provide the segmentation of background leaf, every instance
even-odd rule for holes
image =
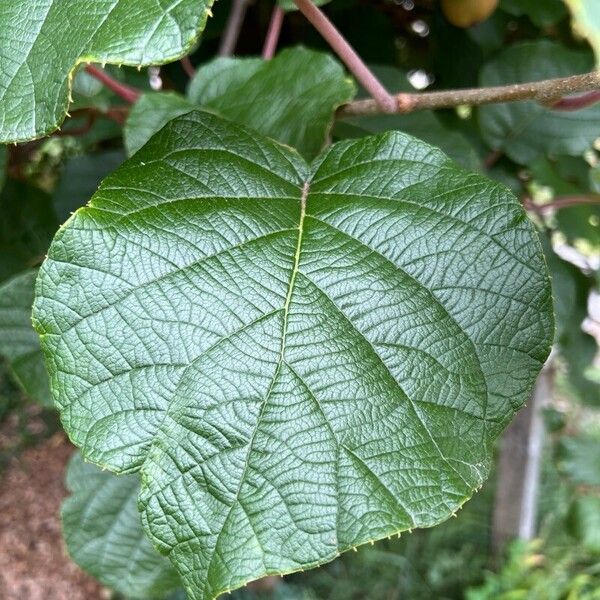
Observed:
[[[84,462],[80,454],[76,452],[71,459],[66,476],[66,485],[71,494],[63,503],[61,511],[67,548],[73,560],[82,568],[99,579],[102,583],[131,598],[146,600],[153,598],[163,598],[167,593],[180,585],[177,575],[167,559],[158,554],[144,534],[136,504],[140,486],[138,475],[117,476]]]
[[[230,68],[209,71],[210,76],[201,70],[195,75],[198,82],[204,77],[211,84],[204,86],[191,84],[190,98],[204,107],[211,109],[236,122],[252,127],[262,134],[294,147],[305,157],[313,158],[324,146],[333,121],[333,113],[337,107],[351,100],[355,94],[355,85],[345,73],[340,63],[329,55],[300,47],[282,50],[273,60],[263,61],[259,69],[252,63],[243,70]]]
[[[494,440],[528,395],[552,340],[551,293],[537,237],[518,202],[506,189],[478,175],[466,174],[435,148],[398,132],[333,145],[310,167],[293,150],[208,113],[193,111],[170,122],[102,185],[88,207],[78,211],[56,236],[39,278],[34,313],[65,428],[90,460],[122,473],[142,469],[141,511],[145,530],[178,569],[191,599],[207,599],[268,573],[284,573],[323,564],[349,548],[411,528],[430,526],[442,521],[466,501],[486,476]]]
[[[577,538],[584,548],[596,554],[600,554],[600,497],[589,495],[582,495],[574,500],[569,517],[569,523],[571,527],[571,533]]]
[[[158,131],[170,120],[191,110],[196,105],[179,94],[172,92],[156,92],[142,95],[130,112],[123,131],[125,147],[129,156],[138,151],[148,140],[152,135]]]
[[[580,155],[591,147],[598,134],[597,124],[600,119],[600,104],[576,111],[556,111],[531,101],[483,106],[479,109],[479,113],[482,136],[491,149],[502,151],[518,163],[527,165],[546,153],[557,155]],[[484,66],[480,80],[482,87],[568,76],[589,71],[593,68],[593,58],[589,52],[568,49],[556,42],[541,39],[534,42],[525,42],[510,46]]]
[[[561,356],[566,364],[568,382],[581,402],[594,406],[600,405],[600,387],[586,376],[586,371],[592,365],[598,349],[594,338],[582,330],[582,324],[587,315],[587,301],[594,282],[592,278],[585,275],[576,267],[557,256],[550,246],[546,239],[544,245],[548,266],[552,276],[552,285],[556,315],[556,340]]]
[[[0,354],[8,360],[12,374],[27,395],[37,402],[47,407],[53,407],[53,403],[49,385],[49,381],[40,347],[39,339],[31,324],[31,308],[33,303],[35,279],[37,275],[37,269],[26,271],[0,284]]]
[[[0,194],[0,213],[2,217],[0,221],[0,283],[15,274],[40,263],[45,255],[51,240],[58,226],[49,195],[29,185],[14,181],[8,181]]]
[[[277,0],[278,4],[286,11],[293,11],[298,10],[293,0]],[[313,3],[317,6],[322,6],[332,1],[330,0],[313,0]]]
[[[265,135],[296,148],[307,157],[312,158],[324,147],[332,124],[335,109],[353,98],[355,90],[354,84],[345,74],[342,66],[329,55],[300,47],[284,50],[270,61],[254,58],[218,58],[199,69],[189,88],[189,101],[181,96],[170,94],[156,94],[143,97],[132,110],[126,126],[126,143],[130,153],[136,150],[169,120],[189,110],[193,106],[201,106],[236,122],[253,128]]]
[[[574,437],[565,437],[561,440],[559,448],[559,462],[562,472],[574,483],[578,485],[589,486],[600,486],[600,437],[597,435],[590,434]]]
[[[556,24],[568,13],[563,0],[501,0],[500,8],[510,14],[516,16],[527,15],[534,24],[540,27],[547,27]]]
[[[126,157],[120,149],[102,152],[92,153],[74,157],[68,160],[65,165],[59,181],[53,193],[52,200],[59,223],[63,222],[78,208],[86,204],[98,187],[102,179],[120,165]]]
[[[551,194],[551,199],[559,197],[580,196],[590,199],[589,203],[578,203],[556,210],[552,221],[557,230],[563,235],[568,243],[572,245],[579,241],[584,240],[592,252],[600,248],[600,195],[597,199],[597,203],[593,203],[593,171],[585,160],[581,157],[559,156],[552,160],[544,157],[537,160],[528,167],[534,184],[544,186]]]
[[[433,111],[424,110],[404,115],[389,115],[384,114],[371,116],[348,118],[336,121],[334,135],[339,138],[353,138],[393,130],[399,130],[414,136],[440,148],[454,160],[463,166],[470,169],[477,169],[481,164],[474,148],[463,135],[452,130],[443,124]],[[407,78],[406,73],[398,69],[383,66],[369,65],[371,69],[382,83],[390,92],[397,93],[403,91],[410,92],[414,91]],[[359,90],[359,97],[368,97],[365,91]]]

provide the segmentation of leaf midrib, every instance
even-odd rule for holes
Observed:
[[[298,229],[298,235],[293,264],[283,311],[282,337],[278,361],[270,384],[266,393],[256,420],[256,424],[247,445],[247,452],[237,491],[217,536],[209,564],[206,570],[206,585],[210,585],[210,577],[214,559],[222,534],[235,506],[239,503],[239,499],[249,464],[255,438],[260,426],[261,420],[278,377],[284,360],[288,325],[289,308],[299,267],[304,229],[304,222],[306,214],[306,204],[310,185],[307,180],[303,186],[300,201],[300,213]],[[221,590],[217,595],[223,592]]]

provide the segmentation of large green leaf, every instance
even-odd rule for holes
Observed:
[[[147,600],[151,598],[163,598],[165,594],[180,585],[179,579],[171,564],[154,549],[144,534],[137,506],[137,499],[140,487],[139,477],[135,475],[116,476],[84,462],[80,454],[76,453],[70,461],[66,476],[66,485],[71,494],[62,504],[63,531],[68,551],[74,561],[85,570],[97,578],[104,584],[129,597]]]
[[[39,339],[31,324],[31,309],[34,298],[34,287],[38,269],[33,269],[16,276],[0,284],[0,355],[8,360],[12,374],[27,395],[38,402],[49,407],[53,406],[49,385],[49,381],[40,347]]]
[[[201,106],[216,112],[234,121],[251,127],[263,134],[296,148],[306,157],[313,158],[323,147],[332,124],[335,109],[353,98],[355,91],[354,84],[345,74],[342,66],[329,55],[300,47],[285,49],[270,61],[254,58],[218,58],[199,69],[189,88],[188,100],[176,94],[157,94],[144,96],[132,110],[125,131],[126,144],[131,154],[138,149],[169,120],[188,111],[194,106]]]
[[[0,5],[0,55],[2,59],[2,69],[0,73],[0,142],[27,140],[45,135],[58,127],[64,118],[68,106],[69,90],[75,67],[84,62],[144,65],[168,62],[186,54],[196,42],[199,33],[204,27],[212,0],[58,0],[28,0],[25,4],[18,0],[5,0]]]
[[[600,104],[576,111],[559,111],[550,109],[532,101],[484,106],[480,108],[480,120],[483,138],[492,149],[504,152],[512,159],[521,164],[528,164],[546,153],[556,154],[580,155],[591,146],[598,135],[598,123],[600,119]],[[555,42],[543,40],[512,45],[483,67],[480,82],[482,86],[490,86],[567,76],[588,71],[593,68],[593,58],[589,52],[568,49]]]
[[[565,0],[571,11],[573,16],[573,25],[576,31],[588,39],[595,52],[597,65],[600,66],[600,3],[596,0]]]
[[[140,505],[145,528],[158,548],[174,561],[191,599],[207,599],[267,573],[283,573],[316,566],[355,546],[411,528],[435,525],[461,506],[486,477],[493,441],[528,396],[552,340],[551,290],[537,236],[516,199],[502,186],[459,168],[435,148],[398,132],[333,145],[311,167],[293,150],[208,113],[194,111],[173,120],[102,184],[89,206],[78,211],[58,233],[39,276],[34,313],[65,428],[89,460],[119,472],[142,471]]]

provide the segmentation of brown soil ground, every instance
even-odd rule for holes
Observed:
[[[74,449],[61,433],[57,433],[38,445],[27,449],[12,459],[0,475],[0,600],[97,600],[110,597],[107,591],[75,565],[66,554],[62,540],[59,513],[60,504],[66,493],[63,482],[65,466]]]

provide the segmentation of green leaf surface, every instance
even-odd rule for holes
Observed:
[[[183,96],[174,92],[157,92],[142,95],[131,110],[123,130],[125,147],[129,156],[136,152],[158,131],[170,120],[189,111],[194,108],[194,104]]]
[[[188,86],[188,98],[197,105],[208,103],[218,104],[220,100],[226,100],[230,89],[245,83],[259,72],[266,65],[270,62],[256,57],[233,58],[229,57],[218,57],[200,68]],[[301,47],[294,49],[287,49],[272,59],[282,63],[281,55],[292,57],[299,52],[307,58],[306,52],[314,52]],[[233,98],[229,103],[234,101],[240,98]]]
[[[143,96],[131,111],[125,129],[125,141],[129,154],[135,152],[157,131],[171,119],[199,106],[218,113],[238,123],[250,126],[265,135],[296,148],[306,157],[312,158],[323,148],[333,121],[335,109],[353,98],[355,91],[354,83],[346,76],[341,65],[329,55],[300,47],[285,49],[270,61],[254,58],[218,58],[199,69],[188,90],[188,99],[173,93],[150,94]]]
[[[421,139],[441,149],[451,158],[463,166],[474,170],[478,168],[480,163],[476,151],[463,135],[445,126],[433,111],[420,111],[409,114],[403,115],[381,115],[347,118],[336,122],[334,129],[334,136],[341,139],[361,137],[392,130],[399,130]],[[415,91],[409,83],[405,72],[397,68],[380,65],[369,65],[369,67],[388,90],[394,93],[405,91],[411,92]],[[359,97],[368,97],[367,93],[361,89],[358,94]]]
[[[600,119],[600,104],[576,111],[562,111],[552,110],[532,101],[483,106],[479,110],[482,137],[491,148],[503,152],[519,164],[529,164],[544,154],[559,155],[580,155],[591,147],[598,134],[598,123]],[[485,65],[481,72],[480,85],[490,86],[539,80],[572,75],[593,69],[593,58],[589,52],[568,49],[553,41],[540,40],[532,42],[525,42],[511,46]]]
[[[576,31],[588,39],[595,53],[596,59],[596,63],[600,68],[600,3],[596,0],[565,0],[571,11],[573,18],[573,26]]]
[[[600,438],[598,435],[589,434],[576,437],[561,437],[558,457],[561,470],[574,484],[586,486],[600,486]]]
[[[600,202],[597,204],[581,204],[563,208],[557,211],[556,216],[556,221],[558,229],[563,233],[569,242],[573,243],[579,240],[583,240],[589,245],[590,251],[595,252],[600,251]]]
[[[600,193],[600,164],[599,164],[589,170],[589,181],[590,189],[595,193]]]
[[[34,298],[35,281],[37,274],[37,269],[31,269],[0,284],[0,355],[7,359],[12,374],[23,390],[30,398],[43,405],[49,407],[53,406],[52,396],[50,392],[49,380],[40,346],[39,339],[31,324],[31,310]]]
[[[218,58],[199,69],[189,88],[188,97],[192,105],[201,106],[236,122],[253,128],[262,134],[297,148],[306,157],[313,158],[325,145],[336,108],[352,99],[355,92],[355,85],[346,75],[342,66],[329,55],[300,47],[283,50],[271,61],[254,58]],[[179,96],[161,94],[143,99],[133,110],[127,125],[126,137],[128,146],[138,148],[156,131],[170,119],[186,111],[186,100]]]
[[[205,24],[213,0],[69,0],[28,0],[26,11],[22,1],[6,0],[0,4],[0,54],[3,66],[0,75],[0,142],[22,141],[40,137],[55,130],[63,120],[67,109],[72,77],[77,64],[89,62],[135,65],[148,65],[172,61],[186,54],[192,48]]]
[[[511,15],[518,16],[527,15],[533,23],[539,27],[547,27],[555,24],[567,15],[567,10],[563,0],[501,0],[500,8]]]
[[[537,160],[529,166],[533,182],[544,186],[550,189],[553,198],[560,196],[574,196],[578,195],[591,197],[593,182],[593,171],[583,158],[578,157],[560,156],[555,161],[551,161],[544,157]],[[555,227],[564,235],[567,242],[573,244],[577,241],[585,241],[591,251],[600,250],[600,202],[575,204],[557,210],[554,216]]]
[[[20,182],[9,180],[0,194],[0,283],[13,275],[41,263],[58,225],[53,209],[50,196],[43,192],[33,187]]]
[[[474,148],[464,136],[445,127],[431,111],[420,111],[411,114],[403,115],[384,115],[350,118],[336,123],[334,134],[342,139],[362,137],[368,135],[394,130],[402,131],[438,147],[459,164],[469,169],[476,170],[481,164]]]
[[[76,452],[71,459],[66,473],[66,485],[71,494],[62,504],[63,533],[70,556],[80,567],[98,579],[105,585],[128,597],[141,599],[162,598],[180,585],[179,578],[169,561],[155,550],[144,534],[137,505],[140,484],[138,475],[117,476],[84,462],[80,454]]]
[[[286,11],[293,11],[298,10],[296,4],[291,0],[277,0],[278,4],[282,8]],[[317,6],[322,6],[332,1],[330,0],[313,0],[313,4]]]
[[[539,158],[528,167],[531,181],[535,183],[550,189],[552,197],[585,194],[590,191],[590,167],[582,157],[558,156],[551,160],[546,157]]]
[[[516,199],[504,187],[459,168],[434,147],[398,132],[333,145],[310,166],[294,151],[214,115],[195,110],[172,121],[102,184],[89,206],[78,211],[56,236],[39,276],[34,313],[65,429],[90,461],[120,472],[142,471],[140,507],[146,532],[177,568],[191,599],[208,599],[269,573],[285,573],[317,566],[358,545],[402,531],[443,521],[468,499],[487,474],[493,442],[530,393],[537,374],[548,353],[553,331],[550,288],[537,236]]]
[[[600,554],[600,497],[595,496],[590,494],[577,497],[574,501],[568,516],[568,522],[571,532],[585,549],[596,554]]]
[[[594,283],[593,279],[584,275],[576,266],[561,259],[552,249],[549,242],[545,239],[544,244],[548,267],[552,276],[552,288],[555,301],[556,321],[556,340],[559,352],[566,365],[567,379],[576,397],[585,404],[600,407],[600,387],[588,377],[586,372],[592,365],[598,350],[597,344],[594,338],[582,330],[582,324],[588,313],[587,304],[589,295]]]

